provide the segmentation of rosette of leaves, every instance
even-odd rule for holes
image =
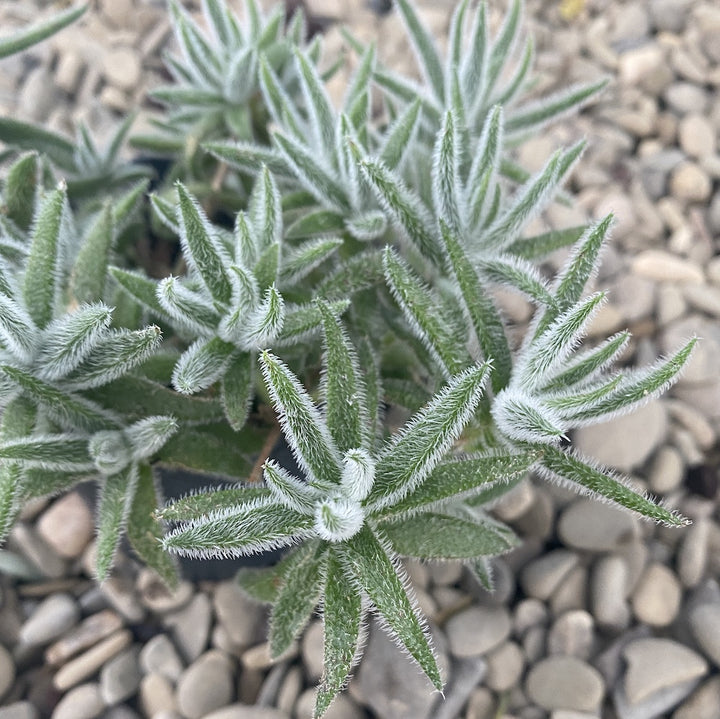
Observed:
[[[83,480],[100,478],[97,575],[103,579],[109,570],[116,547],[125,525],[135,549],[170,581],[173,564],[158,551],[157,542],[148,541],[148,530],[158,534],[160,525],[149,516],[158,501],[148,461],[176,430],[175,419],[161,413],[130,421],[114,408],[97,401],[93,396],[147,360],[155,352],[161,339],[159,327],[150,326],[137,330],[111,328],[112,309],[101,302],[79,302],[65,310],[70,289],[92,285],[92,263],[84,264],[74,223],[63,184],[47,193],[38,188],[36,209],[30,229],[23,234],[27,244],[10,265],[5,259],[0,264],[0,368],[3,414],[0,445],[0,534],[5,537],[24,500],[64,490]],[[15,202],[25,189],[24,178],[37,167],[37,156],[27,155],[12,167],[3,190],[8,219],[18,231],[25,223],[25,204]],[[67,265],[73,255],[88,274],[81,285],[74,283]],[[90,227],[89,239],[96,238],[99,231]],[[101,287],[106,273],[102,270],[97,283]],[[100,215],[112,218],[110,209]]]
[[[269,346],[297,346],[321,325],[318,308],[309,303],[286,303],[279,289],[287,290],[298,297],[307,297],[312,290],[304,282],[309,273],[333,254],[343,242],[336,238],[321,238],[300,243],[283,253],[283,225],[280,194],[269,171],[264,170],[257,179],[247,211],[238,212],[233,233],[212,225],[201,207],[182,184],[177,184],[178,204],[173,208],[155,197],[155,207],[179,235],[189,272],[184,278],[169,277],[157,283],[133,273],[115,268],[113,274],[120,284],[148,309],[167,321],[183,336],[194,340],[178,359],[172,374],[172,384],[177,391],[186,394],[199,393],[220,380],[222,401],[228,421],[235,430],[240,429],[245,422],[255,387],[253,377],[258,348]],[[345,300],[336,304],[337,310],[348,306]]]
[[[135,146],[162,153],[193,153],[201,140],[229,135],[245,139],[266,138],[267,111],[259,90],[259,67],[266,62],[277,74],[284,91],[295,92],[297,81],[290,61],[292,47],[304,47],[307,29],[303,10],[299,8],[286,29],[285,24],[285,7],[280,3],[265,15],[256,0],[244,0],[244,13],[241,21],[224,0],[202,0],[203,21],[209,32],[203,32],[197,23],[175,0],[169,3],[171,24],[180,55],[166,54],[164,60],[173,82],[154,89],[151,95],[170,109],[167,117],[153,121],[159,132],[154,135],[136,135],[132,141]],[[317,61],[321,48],[321,41],[319,37],[307,48],[310,55]]]
[[[273,604],[270,637],[271,654],[278,657],[289,648],[320,603],[325,629],[325,670],[314,714],[320,718],[346,682],[361,653],[364,618],[367,611],[377,614],[386,630],[405,648],[439,690],[443,686],[426,627],[398,558],[473,560],[506,552],[516,543],[511,532],[485,515],[477,503],[489,488],[523,475],[538,457],[534,449],[455,456],[452,449],[479,402],[491,366],[477,363],[456,375],[397,434],[385,441],[378,440],[376,382],[365,382],[352,346],[328,304],[320,304],[324,335],[324,369],[320,390],[321,411],[293,373],[276,355],[263,351],[260,361],[265,382],[287,440],[305,477],[296,477],[272,460],[265,461],[262,486],[237,486],[187,497],[165,507],[159,515],[174,525],[162,542],[170,552],[193,556],[244,556],[279,547],[293,547],[274,569],[241,571],[240,582],[251,594]]]

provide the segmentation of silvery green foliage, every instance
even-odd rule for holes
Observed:
[[[490,368],[487,363],[474,365],[452,377],[439,393],[388,441],[379,441],[371,423],[371,403],[378,401],[366,385],[355,352],[339,322],[327,304],[321,304],[324,336],[324,373],[320,399],[327,409],[321,411],[294,374],[277,356],[265,351],[261,357],[262,372],[281,426],[304,477],[294,476],[270,459],[264,464],[262,487],[240,486],[218,492],[201,508],[195,496],[168,505],[160,514],[174,525],[162,542],[167,550],[193,556],[241,556],[301,543],[261,580],[255,571],[245,574],[244,586],[274,604],[269,641],[273,657],[284,653],[306,624],[317,604],[321,604],[325,628],[325,670],[316,705],[316,716],[321,716],[344,685],[359,656],[366,611],[376,611],[388,631],[440,689],[442,682],[424,621],[397,557],[474,560],[508,551],[515,543],[512,533],[495,523],[469,501],[490,487],[523,475],[538,456],[533,450],[491,451],[455,458],[448,455],[478,406]]]

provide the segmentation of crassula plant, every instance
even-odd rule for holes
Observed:
[[[250,595],[271,604],[270,649],[275,657],[290,647],[318,607],[325,626],[325,671],[317,698],[316,717],[324,714],[361,657],[366,613],[373,613],[440,690],[443,684],[426,628],[400,559],[461,560],[485,586],[491,586],[491,559],[518,544],[512,531],[492,517],[492,504],[531,472],[670,526],[687,521],[570,447],[572,429],[628,412],[667,389],[687,362],[695,339],[647,369],[618,369],[629,341],[626,331],[587,347],[582,341],[605,296],[591,287],[613,219],[532,235],[527,227],[554,202],[570,202],[563,187],[584,145],[558,150],[534,176],[515,163],[513,149],[529,134],[594,97],[606,81],[572,87],[547,98],[525,99],[531,84],[532,43],[516,54],[522,4],[514,0],[498,33],[491,39],[485,4],[457,3],[444,59],[409,0],[395,2],[418,62],[421,81],[398,74],[377,60],[375,48],[346,37],[359,59],[340,106],[333,105],[324,83],[342,64],[323,55],[323,37],[308,38],[303,12],[286,21],[282,8],[266,15],[250,0],[241,19],[221,0],[202,0],[203,28],[174,0],[168,2],[179,54],[166,56],[172,82],[154,93],[168,111],[152,120],[158,132],[130,138],[137,148],[163,158],[168,171],[149,188],[148,166],[123,160],[129,118],[106,148],[99,149],[82,126],[74,141],[38,126],[0,118],[0,138],[5,144],[0,228],[0,533],[7,536],[24,503],[92,479],[98,486],[96,574],[100,582],[108,576],[123,532],[137,554],[171,586],[177,577],[174,556],[243,557],[281,548],[285,554],[272,568],[241,570],[237,578]],[[166,503],[155,474],[165,464],[195,470],[200,488],[212,474],[223,484]],[[533,318],[518,342],[499,306],[497,288],[519,293],[533,306]],[[138,242],[170,242],[179,248],[173,276],[136,261]],[[77,18],[82,8],[0,43],[0,56],[20,50]],[[281,433],[294,454],[298,470],[282,466],[271,453]],[[543,260],[564,250],[554,275]]]

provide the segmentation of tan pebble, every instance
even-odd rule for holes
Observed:
[[[716,148],[716,136],[715,131],[711,123],[705,116],[697,114],[691,114],[681,119],[678,128],[680,146],[690,157],[701,158],[714,153]]]
[[[150,717],[154,717],[161,711],[177,711],[177,703],[174,694],[173,686],[167,678],[160,674],[155,673],[151,673],[144,676],[140,685],[140,704],[145,716]]]
[[[86,618],[79,626],[48,647],[45,653],[45,660],[48,664],[56,665],[66,662],[69,658],[122,628],[122,621],[116,613],[110,610],[104,610]]]
[[[126,93],[121,89],[112,85],[106,85],[102,90],[100,94],[100,100],[103,105],[110,109],[123,113],[127,111],[129,107],[129,101]]]
[[[671,191],[676,197],[689,202],[704,202],[709,198],[712,191],[712,183],[707,173],[696,164],[692,162],[684,162],[675,169],[672,174],[670,180],[670,185]]]
[[[103,70],[106,80],[113,85],[125,90],[131,90],[137,85],[140,79],[142,70],[140,60],[136,51],[129,47],[117,47],[107,51],[103,57]]]
[[[58,671],[54,678],[53,683],[56,689],[60,691],[65,691],[94,674],[111,658],[131,644],[133,636],[129,630],[122,630],[115,633],[65,665]]]
[[[720,288],[709,285],[696,285],[694,284],[685,286],[683,291],[685,299],[691,307],[714,317],[720,317]]]
[[[58,62],[55,73],[55,81],[57,86],[69,94],[74,94],[78,86],[84,65],[84,62],[80,54],[72,51],[67,51],[62,53]]]
[[[74,688],[62,698],[53,711],[51,719],[93,719],[101,714],[105,706],[100,694],[99,684],[95,683],[88,683]]]
[[[636,274],[659,282],[692,282],[700,284],[705,280],[702,269],[693,263],[661,250],[650,249],[637,254],[632,263],[632,271]]]
[[[194,590],[192,585],[186,581],[181,581],[173,591],[169,590],[158,575],[153,571],[146,568],[141,571],[135,583],[140,594],[141,602],[149,609],[158,613],[163,613],[177,610],[186,605],[192,597]]]
[[[92,538],[94,531],[94,525],[92,515],[87,504],[77,492],[72,492],[54,502],[41,516],[36,525],[38,533],[59,556],[69,559],[74,559],[80,556]]]
[[[294,642],[284,653],[277,657],[272,658],[270,654],[270,646],[268,642],[264,642],[249,649],[243,652],[241,661],[244,667],[250,669],[266,669],[281,661],[291,659],[298,655],[299,648],[297,642]]]
[[[631,605],[636,616],[639,620],[651,626],[662,627],[667,626],[673,622],[678,613],[682,596],[682,590],[679,582],[674,573],[661,563],[654,563],[647,567],[633,593],[631,600]]]

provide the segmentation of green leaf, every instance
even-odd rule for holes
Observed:
[[[327,551],[308,552],[306,557],[294,567],[292,573],[288,573],[275,601],[270,620],[269,642],[270,646],[270,656],[276,658],[289,649],[292,643],[308,623],[324,588],[327,559]]]
[[[322,391],[325,401],[325,421],[339,451],[344,453],[348,450],[367,446],[369,439],[369,424],[368,409],[365,403],[366,391],[359,367],[357,357],[340,323],[327,304],[322,302],[318,304],[323,320],[324,352],[324,373]]]
[[[422,283],[389,245],[386,249],[384,263],[386,280],[391,291],[413,329],[429,350],[447,377],[457,374],[471,362],[462,338],[459,340],[457,329],[452,326],[443,315],[438,304],[430,293],[430,289]]]
[[[331,102],[315,67],[299,49],[295,49],[294,53],[296,66],[312,133],[315,146],[318,152],[327,156],[329,149],[333,147],[335,132],[335,114]]]
[[[524,393],[511,386],[496,396],[492,408],[492,415],[499,430],[508,437],[523,442],[557,443],[563,436],[563,429],[568,425],[558,412],[532,395]]]
[[[243,592],[256,601],[264,603],[274,604],[286,577],[292,574],[295,568],[305,557],[308,550],[312,550],[312,542],[306,542],[300,546],[287,551],[277,564],[269,567],[241,567],[236,575],[236,580]]]
[[[226,272],[219,241],[215,236],[207,218],[195,199],[191,197],[187,189],[179,182],[177,188],[179,203],[178,219],[181,231],[180,236],[185,258],[197,270],[209,292],[216,301],[222,304],[228,304],[231,298],[231,288],[230,281]]]
[[[496,452],[489,454],[445,462],[437,466],[422,485],[413,492],[383,512],[382,516],[405,514],[422,510],[427,511],[439,507],[442,503],[474,495],[496,482],[509,482],[515,478],[524,476],[530,468],[542,455],[535,449],[517,452]]]
[[[297,138],[302,138],[303,121],[296,108],[296,103],[291,99],[277,75],[267,61],[267,58],[261,56],[259,68],[259,74],[260,88],[267,107],[272,118],[277,124],[286,128]]]
[[[485,358],[493,360],[493,371],[490,378],[493,390],[497,393],[509,383],[512,370],[512,358],[502,319],[493,302],[484,291],[477,275],[459,242],[457,236],[441,221],[441,230],[447,253],[464,302],[465,309],[469,316]]]
[[[157,415],[143,418],[127,427],[124,433],[130,445],[132,459],[136,461],[148,459],[155,455],[178,430],[178,424],[176,418],[168,415]]]
[[[232,46],[234,38],[229,9],[223,0],[203,0],[202,4],[203,14],[208,21],[209,27],[217,43],[222,47]]]
[[[547,287],[544,280],[533,264],[511,256],[502,255],[493,259],[483,260],[476,263],[480,275],[486,281],[509,287],[525,295],[541,306],[552,307],[554,303],[554,299]]]
[[[327,259],[335,253],[337,249],[343,245],[343,240],[335,237],[329,237],[310,240],[300,244],[286,255],[283,259],[280,276],[283,283],[291,286],[304,278]]]
[[[97,404],[77,395],[67,394],[48,384],[41,381],[32,375],[16,368],[3,364],[0,369],[34,401],[41,405],[51,418],[65,428],[72,429],[76,428],[91,431],[117,428],[118,423],[113,414],[105,410]]]
[[[161,547],[161,540],[163,533],[163,529],[159,521],[155,518],[154,513],[158,506],[159,491],[156,487],[151,467],[146,464],[140,464],[138,470],[138,478],[127,521],[127,536],[133,549],[144,563],[157,573],[170,590],[176,588],[179,580],[177,567],[172,559]]]
[[[528,260],[535,260],[540,259],[557,250],[576,243],[588,228],[584,225],[551,231],[530,237],[518,239],[506,248],[506,253]]]
[[[459,67],[462,59],[463,45],[463,34],[465,18],[469,4],[469,0],[462,0],[457,5],[453,13],[450,24],[447,59],[445,72],[448,77],[455,69]]]
[[[76,310],[53,321],[45,330],[41,348],[36,363],[38,377],[45,380],[59,379],[69,374],[85,359],[106,333],[112,318],[112,310],[102,303],[82,305]]]
[[[437,100],[442,103],[445,98],[444,76],[441,61],[431,35],[422,24],[413,7],[408,0],[397,0],[396,6],[406,27],[414,51],[424,78],[431,88]]]
[[[561,366],[583,336],[589,323],[605,299],[604,293],[595,293],[581,301],[562,314],[541,334],[536,334],[534,339],[527,345],[523,356],[518,358],[516,373],[520,383],[526,387],[535,387],[544,382],[549,374]]]
[[[572,415],[574,410],[587,408],[617,388],[623,379],[623,375],[617,375],[608,380],[604,380],[588,385],[584,385],[581,391],[574,391],[572,387],[549,396],[544,397],[544,401],[547,405],[556,409],[564,416]]]
[[[232,557],[247,556],[293,544],[309,535],[313,522],[313,518],[277,504],[259,500],[254,503],[211,512],[206,518],[198,519],[170,531],[163,540],[163,549],[185,556],[204,557]]]
[[[364,527],[360,532],[339,546],[345,571],[352,576],[356,585],[366,594],[377,609],[388,629],[403,645],[439,691],[443,684],[427,632],[420,619],[419,609],[409,598],[401,578],[404,574],[398,561],[388,548],[374,534],[370,528]]]
[[[404,104],[409,104],[419,99],[421,103],[423,112],[431,121],[439,123],[442,111],[441,105],[427,92],[425,87],[413,81],[398,73],[386,71],[378,68],[374,74],[374,80],[380,88],[399,100]]]
[[[496,556],[512,549],[518,543],[509,541],[506,535],[497,531],[491,524],[477,523],[470,520],[434,513],[421,513],[405,519],[380,524],[380,529],[388,538],[395,551],[402,556],[424,559],[466,560],[484,556]]]
[[[354,294],[384,282],[383,261],[384,252],[377,250],[357,253],[345,261],[321,283],[317,291],[318,296],[330,300],[345,301]]]
[[[303,188],[312,194],[324,207],[342,212],[348,208],[348,200],[342,184],[329,168],[325,167],[311,151],[297,141],[275,130],[272,137],[297,180]]]
[[[489,64],[487,76],[487,84],[485,88],[486,95],[494,88],[495,84],[513,49],[516,40],[522,13],[522,5],[521,0],[513,0],[511,5],[506,15],[499,33],[492,46],[489,58]]]
[[[657,504],[650,499],[635,492],[628,486],[601,469],[591,466],[576,455],[555,447],[546,447],[540,470],[548,478],[580,485],[584,492],[604,498],[662,524],[669,526],[683,526],[689,524],[688,520],[677,513]]]
[[[66,192],[63,186],[49,193],[42,199],[35,219],[31,240],[31,249],[27,261],[23,287],[23,294],[28,311],[39,328],[44,329],[53,317],[62,273],[61,266],[63,250],[63,227],[68,211]]]
[[[86,389],[98,386],[113,381],[144,361],[157,349],[161,340],[161,332],[157,326],[153,325],[136,331],[122,329],[107,332],[94,346],[85,359],[71,372],[64,378],[64,387],[71,390]]]
[[[254,274],[259,287],[269,289],[277,280],[280,261],[280,243],[276,242],[268,246],[258,259],[254,269]]]
[[[63,170],[71,173],[75,172],[74,147],[72,142],[60,135],[35,125],[5,117],[0,117],[0,141],[11,147],[40,153],[45,155],[56,165]]]
[[[207,294],[193,291],[184,286],[178,277],[169,276],[160,281],[157,287],[157,297],[165,313],[174,320],[180,326],[189,329],[198,335],[213,334],[220,321],[220,315],[211,302],[211,298]]]
[[[149,184],[149,180],[145,178],[136,183],[133,187],[121,196],[113,203],[112,210],[112,221],[117,233],[125,231],[137,218],[138,212],[143,206]]]
[[[486,591],[492,593],[495,591],[495,584],[493,574],[493,569],[491,561],[486,557],[480,557],[465,564],[473,576],[480,586]]]
[[[20,497],[22,486],[22,478],[23,472],[21,467],[18,463],[10,462],[3,462],[0,466],[0,542],[4,542],[13,526],[20,510]]]
[[[101,582],[107,579],[131,509],[139,476],[138,466],[133,464],[125,470],[110,476],[104,477],[100,484],[100,495],[98,509],[98,517],[95,572],[97,579]]]
[[[462,224],[458,202],[462,195],[462,185],[460,175],[460,170],[464,148],[461,144],[461,134],[456,128],[456,120],[453,116],[452,112],[448,110],[445,114],[442,127],[437,134],[433,156],[432,181],[432,189],[436,216],[452,228],[457,231],[461,228]]]
[[[154,314],[163,319],[170,319],[157,298],[158,281],[146,277],[136,272],[127,271],[116,267],[111,267],[110,272],[122,289],[134,299],[138,301],[142,306],[148,309]]]
[[[5,182],[3,197],[5,204],[5,211],[7,215],[21,230],[26,231],[30,228],[33,217],[33,210],[38,182],[39,160],[37,153],[33,152],[22,156],[9,168]]]
[[[377,464],[376,481],[367,503],[374,510],[394,504],[413,492],[423,483],[454,443],[478,406],[489,370],[489,363],[471,367],[454,377],[411,421],[391,442],[382,453]]]
[[[540,386],[541,391],[556,391],[583,381],[590,380],[601,371],[616,361],[619,356],[625,351],[630,338],[630,333],[625,331],[617,334],[608,339],[597,347],[567,360],[560,369],[559,373],[555,374],[548,382]]]
[[[593,421],[602,421],[604,416],[620,412],[626,413],[632,406],[646,401],[661,394],[678,379],[679,375],[689,358],[698,339],[693,337],[680,350],[670,357],[657,363],[649,368],[627,372],[617,387],[611,392],[584,408],[569,414],[568,421],[573,423]]]
[[[521,59],[517,63],[512,75],[507,81],[505,85],[500,92],[492,96],[492,102],[505,106],[508,106],[515,101],[517,97],[524,88],[530,71],[533,65],[534,53],[534,46],[532,38],[528,38],[525,43],[525,48]]]
[[[92,469],[94,465],[88,453],[87,438],[69,434],[46,435],[48,436],[29,437],[3,442],[0,446],[0,458],[18,461],[24,466],[59,471],[86,471]]]
[[[308,478],[310,484],[319,489],[332,489],[340,484],[340,457],[331,435],[322,417],[298,379],[279,358],[266,351],[260,355],[263,374],[268,391],[279,417],[280,423],[288,442],[294,451],[299,465]]]
[[[183,394],[193,394],[209,387],[223,375],[233,354],[236,350],[235,346],[222,340],[218,337],[202,338],[193,343],[181,356],[177,363],[173,373],[172,382],[174,389]]]
[[[486,3],[479,3],[476,9],[468,43],[468,50],[460,62],[460,77],[462,90],[464,97],[476,97],[477,110],[481,109],[482,101],[486,93],[490,46],[488,34],[486,11],[487,7]]]
[[[246,319],[246,325],[242,330],[236,343],[242,348],[248,351],[265,347],[272,343],[281,332],[284,319],[284,300],[273,284],[267,289],[263,301]]]
[[[327,571],[322,607],[324,634],[324,671],[317,693],[314,715],[315,719],[323,716],[336,696],[346,685],[352,669],[359,659],[361,642],[363,610],[359,593],[348,589],[347,574],[338,558],[335,550],[331,548],[327,556]]]
[[[261,170],[263,166],[267,166],[270,171],[279,176],[287,177],[292,175],[282,154],[275,149],[245,142],[210,142],[202,145],[203,149],[235,168],[245,172],[255,173]]]
[[[46,20],[36,23],[29,27],[14,33],[11,37],[0,38],[0,59],[15,54],[27,48],[32,46],[53,35],[82,16],[89,6],[85,4],[58,13]]]
[[[489,112],[485,121],[475,154],[471,164],[467,181],[466,196],[469,212],[468,227],[477,229],[486,218],[488,190],[494,184],[498,173],[503,143],[504,122],[502,106],[496,106]]]
[[[306,340],[319,331],[322,321],[322,317],[317,305],[313,304],[292,306],[287,310],[281,333],[275,342],[275,346],[292,346]],[[348,299],[329,303],[332,312],[338,315],[344,314],[350,304]]]
[[[285,233],[285,239],[297,239],[319,235],[332,234],[342,231],[345,227],[343,215],[336,212],[324,210],[316,210],[302,215],[288,227]]]
[[[248,212],[254,232],[254,236],[258,244],[258,252],[262,254],[267,248],[280,243],[283,229],[280,193],[270,172],[266,166],[261,172],[256,182],[249,200]]]
[[[350,144],[364,175],[387,212],[391,215],[402,230],[416,245],[424,256],[440,264],[441,257],[435,235],[429,228],[433,227],[433,221],[428,211],[414,192],[396,174],[391,172],[383,164],[371,159],[361,159],[357,146]]]
[[[263,478],[272,495],[277,502],[298,512],[309,515],[314,513],[315,503],[319,493],[304,481],[291,474],[278,465],[274,460],[268,459],[263,466]]]
[[[15,359],[24,364],[32,362],[36,352],[39,335],[32,319],[22,306],[0,291],[0,338],[4,347],[13,355]]]
[[[414,145],[421,119],[421,102],[418,97],[406,107],[403,112],[388,129],[385,133],[379,155],[380,161],[390,170],[401,169],[404,161]]]
[[[215,510],[224,509],[230,509],[245,504],[250,505],[261,500],[265,501],[270,499],[270,491],[260,486],[234,486],[229,488],[209,489],[176,499],[155,511],[155,515],[160,519],[170,522],[190,522],[201,519],[206,520]]]
[[[72,271],[70,282],[70,291],[73,298],[78,302],[95,302],[104,298],[108,269],[109,258],[114,236],[114,223],[112,205],[106,203],[84,238]]]
[[[237,431],[241,429],[247,419],[254,390],[254,360],[252,355],[248,353],[240,353],[232,358],[222,378],[221,393],[221,398],[226,417],[232,428]]]
[[[577,85],[556,94],[528,104],[516,109],[506,123],[506,130],[511,133],[536,131],[549,122],[576,109],[584,104],[609,84],[607,78],[593,83]]]

